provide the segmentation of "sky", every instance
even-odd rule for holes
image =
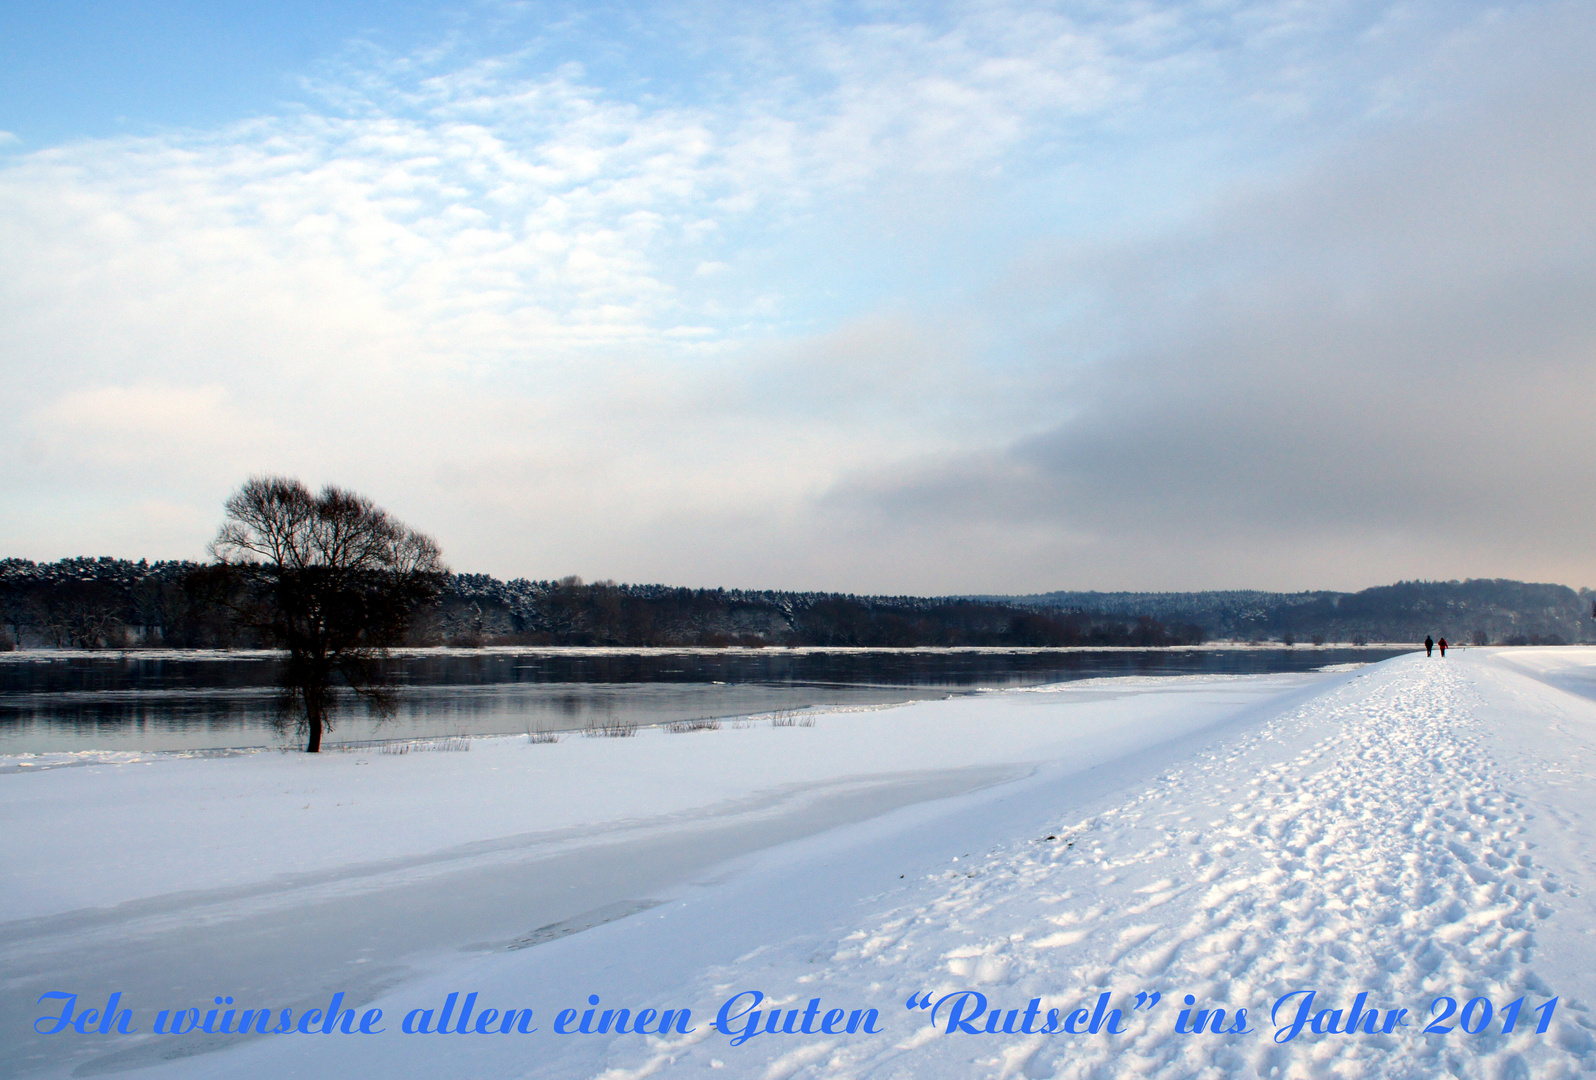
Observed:
[[[1406,579],[1497,577],[1596,585],[1596,20],[1584,3],[1330,0],[902,3],[176,2],[11,3],[0,7],[0,401],[0,555],[203,559],[229,494],[250,475],[279,474],[356,490],[438,540],[453,569],[504,576],[887,593],[1021,593],[1056,589],[1359,588]]]

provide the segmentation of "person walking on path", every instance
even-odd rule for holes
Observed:
[[[1443,636],[1438,642],[1438,646],[1441,658],[1445,658],[1447,647],[1447,641]]]
[[[1425,648],[1427,657],[1431,657],[1434,645],[1433,639],[1428,634],[1424,641]]]

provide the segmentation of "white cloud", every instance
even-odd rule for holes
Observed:
[[[143,464],[153,457],[175,463],[209,463],[240,445],[272,437],[273,433],[261,419],[231,405],[228,391],[220,386],[192,387],[150,384],[134,386],[97,386],[69,392],[36,412],[28,421],[39,441],[51,445],[54,452],[76,456],[82,466]]]

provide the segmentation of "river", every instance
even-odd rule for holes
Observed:
[[[663,649],[517,648],[404,650],[384,665],[397,691],[397,712],[386,720],[373,715],[361,701],[346,693],[328,743],[448,736],[575,731],[778,713],[801,718],[803,711],[831,706],[866,707],[975,692],[1102,677],[1289,672],[1384,659],[1407,650],[1395,647],[1316,647],[1274,648],[1205,646],[1167,649]],[[153,650],[91,653],[38,650],[0,654],[0,754],[96,750],[193,750],[292,745],[299,739],[275,728],[278,656],[267,652],[230,653]]]

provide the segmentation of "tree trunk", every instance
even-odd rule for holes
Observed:
[[[295,671],[294,680],[298,682],[303,702],[305,728],[308,734],[306,753],[318,753],[327,723],[330,701],[331,667],[324,656],[307,649],[297,657],[290,655],[290,668]]]
[[[323,704],[321,687],[306,687],[305,704],[308,733],[307,753],[319,753],[323,730]]]

